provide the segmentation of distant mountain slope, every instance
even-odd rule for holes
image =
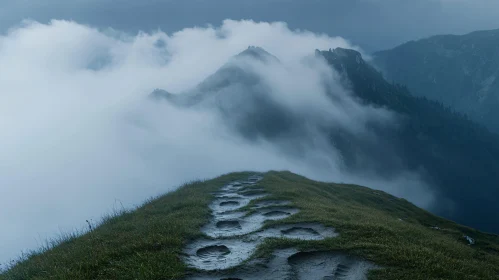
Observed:
[[[326,60],[328,64],[342,75],[344,86],[350,88],[362,103],[387,108],[398,113],[399,124],[395,126],[374,122],[369,124],[370,137],[353,133],[344,127],[292,111],[271,97],[268,86],[262,78],[250,68],[243,68],[233,61],[227,64],[192,91],[179,95],[173,95],[157,90],[156,96],[164,96],[172,102],[184,106],[200,107],[215,106],[221,113],[228,126],[250,140],[263,139],[276,143],[287,153],[306,156],[307,146],[314,145],[318,135],[328,140],[321,148],[325,154],[336,148],[340,152],[347,171],[356,174],[374,173],[381,177],[392,178],[407,170],[415,170],[424,176],[432,187],[439,202],[434,207],[433,212],[467,225],[491,232],[499,232],[499,205],[497,201],[499,194],[499,137],[473,122],[436,102],[411,95],[407,88],[387,82],[376,69],[364,61],[360,53],[352,50],[338,48],[331,51],[316,51],[315,55]],[[235,59],[243,57],[248,50]],[[341,106],[341,100],[334,100]],[[267,56],[268,52],[258,51]],[[331,94],[332,99],[339,97]]]
[[[393,81],[406,85],[413,94],[442,102],[445,106],[449,106],[460,112],[465,113],[472,119],[483,124],[495,132],[499,132],[499,29],[487,31],[479,31],[460,36],[452,35],[443,35],[406,43],[393,49],[375,53],[373,62],[383,73],[388,81]]]
[[[156,90],[152,96],[165,98],[176,105],[198,108],[217,108],[228,125],[250,140],[255,140],[259,138],[271,139],[275,140],[279,138],[293,139],[292,135],[296,135],[305,132],[306,120],[294,114],[287,108],[272,97],[270,85],[258,72],[259,67],[275,63],[280,63],[276,57],[259,47],[250,47],[239,54],[231,58],[228,62],[190,91],[175,95],[162,90]]]
[[[317,275],[324,271],[333,279],[365,279],[361,273],[357,278],[352,272],[355,261],[364,260],[375,264],[377,269],[369,271],[368,279],[396,280],[405,279],[499,279],[499,237],[459,225],[431,214],[406,201],[381,192],[360,186],[317,182],[288,172],[269,172],[262,175],[264,179],[253,186],[240,185],[254,173],[232,173],[210,180],[189,184],[174,192],[150,201],[134,211],[106,219],[100,226],[80,237],[71,236],[50,250],[33,254],[4,273],[0,273],[0,279],[10,280],[33,279],[148,279],[240,279],[231,275],[240,273],[249,276],[241,279],[272,280],[276,277],[259,276],[260,272],[270,269],[277,271],[307,261],[317,261],[314,256],[347,256],[342,263],[320,262],[310,270],[301,271],[296,279],[318,279]],[[319,223],[327,227],[332,227],[337,234],[321,240],[304,240],[276,238],[261,244],[249,252],[253,258],[264,259],[281,249],[291,249],[299,251],[278,267],[259,265],[248,270],[245,265],[251,266],[251,261],[229,270],[204,272],[188,266],[184,249],[197,240],[207,240],[202,231],[213,221],[211,209],[224,194],[223,189],[234,189],[236,179],[243,193],[255,192],[266,193],[265,197],[256,198],[240,210],[265,209],[270,213],[283,210],[282,206],[274,206],[275,202],[285,202],[299,212],[277,222],[268,219],[262,226],[266,229],[281,225],[302,225],[291,229],[298,233],[311,235],[320,233],[306,227],[313,223]],[[205,247],[197,250],[197,256],[215,258],[222,263],[234,253],[226,246],[235,240],[251,237],[252,232],[245,235],[217,241],[218,246]],[[230,219],[231,214],[226,212],[226,219]],[[195,278],[200,272],[202,277]]]
[[[423,167],[426,171],[443,197],[449,198],[455,205],[449,210],[440,209],[436,212],[462,223],[490,231],[499,232],[499,205],[497,201],[499,192],[499,137],[457,113],[435,102],[419,97],[413,97],[405,87],[391,84],[384,80],[381,74],[363,60],[359,52],[351,50],[337,49],[331,52],[319,52],[329,63],[345,76],[345,82],[350,85],[355,93],[365,102],[379,106],[385,106],[405,116],[402,126],[396,132],[396,138],[400,155],[412,168]]]

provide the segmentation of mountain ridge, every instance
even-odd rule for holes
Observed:
[[[383,72],[387,79],[406,85],[414,94],[436,100],[461,112],[495,132],[499,132],[498,114],[496,109],[499,105],[499,55],[499,51],[496,47],[499,43],[499,29],[478,31],[463,35],[439,35],[415,41],[411,41],[389,50],[377,52],[373,55],[373,63]]]
[[[344,73],[348,78],[354,91],[365,101],[380,106],[385,106],[410,118],[404,118],[405,126],[398,133],[404,148],[398,151],[408,162],[414,168],[421,165],[429,172],[432,178],[445,194],[457,204],[452,213],[437,212],[447,217],[468,224],[476,223],[480,215],[489,216],[492,220],[483,219],[480,223],[494,232],[499,230],[493,221],[493,213],[497,211],[493,197],[499,195],[496,186],[499,181],[495,171],[499,166],[499,137],[483,127],[468,119],[465,115],[457,113],[440,103],[421,97],[412,96],[409,90],[404,86],[388,83],[378,71],[371,65],[357,63],[358,58],[357,54],[341,59],[333,52],[322,52],[328,61],[339,71]],[[482,202],[475,205],[470,196]]]
[[[256,74],[230,62],[206,80],[218,81],[206,87],[197,87],[192,102],[183,102],[189,106],[201,106],[207,100],[220,111],[228,126],[253,142],[260,137],[270,141],[283,141],[282,150],[301,156],[305,153],[307,141],[311,143],[312,139],[307,138],[312,124],[313,133],[317,133],[330,140],[325,149],[338,149],[347,168],[352,172],[366,173],[367,171],[390,178],[407,169],[414,170],[423,175],[425,180],[431,184],[439,202],[432,211],[445,217],[486,231],[499,232],[499,225],[492,222],[498,218],[499,208],[493,198],[499,196],[499,190],[495,187],[499,182],[499,175],[495,171],[499,166],[499,137],[466,117],[437,102],[421,97],[416,97],[404,86],[387,82],[381,73],[375,67],[363,60],[362,56],[358,51],[339,48],[328,51],[316,51],[315,55],[332,67],[342,76],[343,86],[351,91],[361,103],[389,109],[398,114],[399,125],[395,126],[371,123],[368,129],[377,136],[372,139],[365,139],[328,123],[318,121],[314,123],[296,114],[269,97],[268,88]]]
[[[275,250],[294,248],[304,255],[315,252],[347,256],[351,259],[362,259],[376,264],[376,269],[369,270],[368,279],[497,279],[499,275],[499,236],[484,233],[435,216],[402,199],[397,198],[383,192],[360,186],[319,182],[288,172],[271,171],[260,175],[264,178],[245,191],[265,191],[269,196],[258,198],[251,202],[245,209],[280,200],[289,202],[300,211],[284,220],[265,223],[265,229],[287,224],[320,223],[335,230],[338,234],[322,240],[303,241],[279,238],[261,244],[250,258],[257,260],[264,256],[271,256]],[[228,270],[208,271],[194,269],[182,261],[186,258],[183,249],[197,239],[205,237],[200,230],[212,222],[209,207],[220,193],[221,189],[232,189],[234,182],[243,182],[255,172],[241,172],[228,174],[209,180],[188,184],[171,193],[149,201],[135,210],[107,218],[97,227],[82,236],[73,236],[58,243],[52,248],[33,253],[1,275],[0,279],[137,279],[180,279],[206,275],[205,279],[217,279],[218,273],[230,276],[245,271],[243,267],[233,267]],[[210,250],[221,250],[225,255],[227,250],[222,245],[199,250],[201,257]],[[348,264],[342,268],[344,277],[349,275]],[[278,209],[271,205],[269,210]],[[256,273],[265,268],[260,266]],[[258,279],[276,279],[263,277]]]
[[[458,224],[449,218],[488,230],[494,230],[495,212],[493,183],[499,181],[490,171],[498,166],[493,155],[499,153],[497,136],[437,102],[413,96],[406,87],[390,83],[356,51],[338,48],[330,51],[316,51],[314,55],[336,70],[344,86],[362,103],[391,110],[399,114],[400,124],[396,126],[369,125],[379,138],[370,142],[326,123],[312,123],[317,131],[333,141],[327,144],[339,149],[351,170],[364,171],[366,162],[357,160],[359,153],[376,164],[375,171],[387,177],[397,173],[399,165],[407,164],[412,168],[425,165],[430,177],[438,183],[439,200],[449,197],[458,205],[460,212],[433,211],[446,217],[441,218],[405,200],[380,191],[356,185],[318,182],[290,172],[271,171],[260,175],[262,181],[252,181],[254,172],[231,173],[209,180],[187,184],[176,191],[151,200],[136,209],[107,217],[98,225],[83,235],[70,235],[45,248],[25,255],[0,275],[0,279],[180,279],[185,278],[216,279],[266,272],[261,266],[250,264],[267,261],[266,256],[277,256],[284,250],[293,250],[285,261],[289,265],[300,266],[305,257],[329,263],[339,259],[346,262],[335,265],[339,273],[327,271],[326,276],[348,276],[354,266],[368,265],[368,279],[499,279],[499,236]],[[310,139],[297,137],[308,131],[310,124],[302,125],[303,117],[295,115],[284,106],[268,99],[268,89],[255,73],[243,69],[234,76],[223,70],[238,65],[230,62],[210,77],[216,81],[197,88],[185,96],[156,89],[150,96],[155,102],[164,100],[182,108],[202,109],[206,106],[213,106],[227,117],[226,124],[251,142],[260,136],[269,141],[287,139],[290,150],[296,150]],[[281,235],[259,242],[252,251],[245,252],[249,261],[217,271],[196,268],[188,258],[227,257],[233,250],[223,242],[241,242],[230,238],[206,241],[206,229],[212,227],[241,230],[255,220],[243,220],[263,209],[256,205],[264,205],[266,215],[290,215],[283,220],[265,221],[261,230],[243,232],[248,241],[280,228]],[[284,238],[286,234],[319,234],[322,229],[333,230],[333,234],[307,240]],[[232,97],[234,88],[242,90],[238,95],[248,98],[233,108],[222,101]],[[218,207],[237,205],[237,211],[249,211],[246,216],[231,212],[215,214]],[[212,245],[199,248],[195,246],[199,240]],[[390,154],[399,154],[405,162],[390,158]],[[461,151],[462,146],[470,146],[471,151]],[[483,156],[479,161],[473,160],[476,155]],[[234,214],[242,221],[232,220]],[[274,279],[255,275],[259,279]]]

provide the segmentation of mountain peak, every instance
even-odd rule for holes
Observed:
[[[370,73],[372,67],[367,63],[364,60],[361,53],[355,50],[351,49],[341,48],[339,47],[334,49],[330,49],[327,51],[322,51],[316,50],[315,55],[323,58],[339,72],[344,74],[348,67],[349,68],[355,69],[355,72],[363,72],[367,69]]]
[[[333,50],[332,51],[334,53],[337,55],[346,57],[351,56],[353,56],[358,57],[356,56],[362,57],[361,53],[357,51],[352,49],[343,48],[339,47],[338,47]],[[331,52],[331,48],[330,50]]]
[[[327,50],[329,51],[322,51],[316,50],[316,55],[321,56],[322,56],[328,60],[354,61],[358,64],[364,63],[361,53],[355,50],[337,47],[338,48],[332,49]]]
[[[257,46],[248,46],[248,48],[237,55],[234,57],[238,58],[245,57],[253,58],[259,60],[263,62],[277,62],[280,60],[279,59],[262,48]]]

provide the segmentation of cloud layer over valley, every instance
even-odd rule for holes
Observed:
[[[418,172],[403,169],[403,160],[396,174],[381,177],[366,159],[366,170],[349,170],[324,129],[337,129],[375,144],[380,142],[369,128],[373,124],[390,127],[397,125],[397,116],[384,109],[362,105],[341,85],[339,77],[322,61],[313,56],[315,49],[352,48],[346,40],[305,32],[290,31],[285,23],[261,23],[226,20],[220,27],[188,28],[168,35],[160,31],[151,34],[141,33],[135,36],[113,30],[101,30],[69,21],[52,21],[49,25],[26,21],[0,38],[0,156],[1,223],[0,262],[17,257],[21,250],[36,249],[42,241],[59,233],[82,228],[87,219],[97,220],[117,204],[132,207],[152,196],[163,194],[188,181],[212,177],[228,172],[246,170],[289,170],[318,180],[355,183],[377,188],[408,199],[423,207],[431,207],[434,196]],[[260,46],[279,59],[265,63],[249,59],[233,63],[263,81],[255,92],[246,92],[246,88],[232,87],[217,90],[214,99],[199,106],[185,108],[148,98],[157,87],[179,95],[195,93],[198,85],[250,45]],[[263,104],[249,94],[260,94],[259,98],[272,101],[281,110],[264,121],[277,124],[273,131],[279,131],[286,123],[292,127],[277,135],[267,135],[256,122],[253,138],[241,132],[242,121],[257,121],[251,113],[233,109]],[[280,117],[279,112],[289,116],[281,123],[272,118]],[[244,132],[253,131],[244,125]]]

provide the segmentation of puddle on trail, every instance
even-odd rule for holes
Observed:
[[[367,270],[373,268],[367,263],[338,253],[318,252],[303,253],[294,249],[278,250],[274,252],[272,258],[251,260],[239,267],[231,274],[224,270],[240,265],[249,259],[259,245],[267,238],[284,238],[306,240],[320,240],[334,237],[338,235],[333,228],[327,227],[318,223],[282,224],[263,229],[264,221],[284,219],[299,212],[299,209],[292,207],[290,201],[270,200],[258,201],[252,208],[252,214],[241,210],[253,200],[263,198],[268,195],[263,188],[257,186],[258,181],[263,178],[260,176],[251,176],[247,180],[234,182],[222,187],[221,191],[214,193],[216,198],[210,205],[213,217],[210,222],[201,229],[204,234],[215,239],[201,239],[188,244],[184,251],[185,255],[184,260],[190,266],[205,272],[195,275],[188,279],[341,279],[352,280],[363,279]]]

